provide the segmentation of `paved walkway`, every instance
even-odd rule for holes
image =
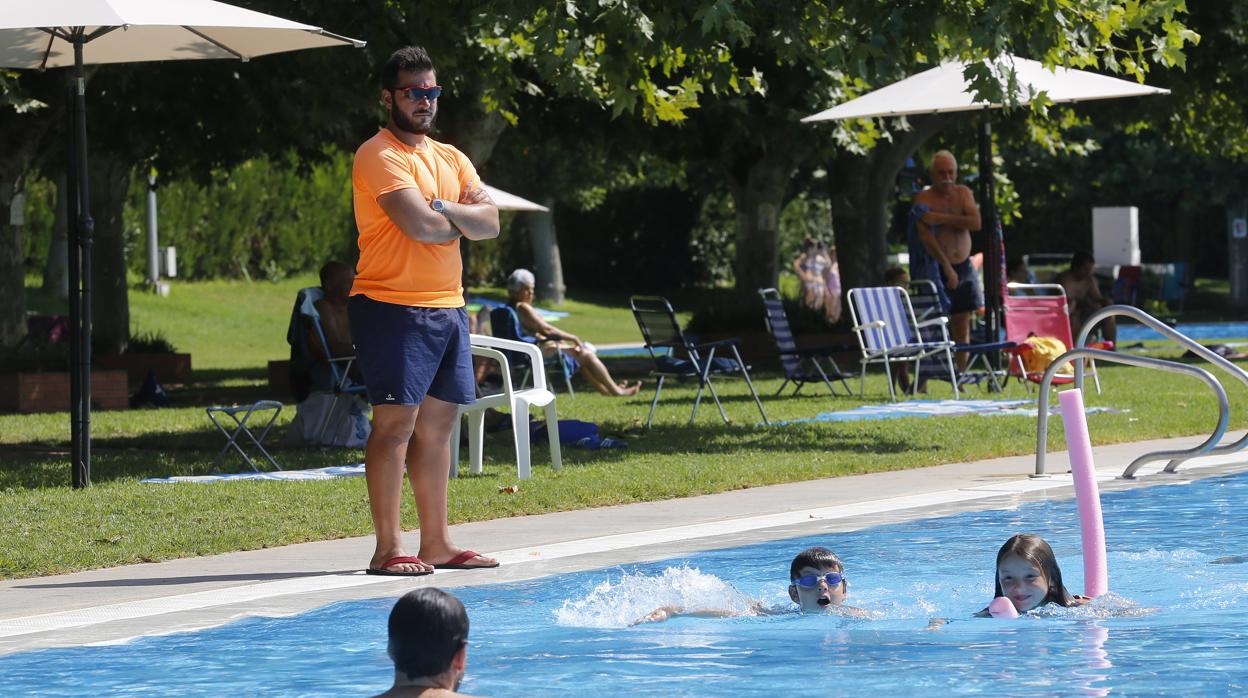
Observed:
[[[441,571],[428,577],[395,579],[361,574],[372,552],[371,536],[37,578],[0,582],[0,654],[43,647],[68,646],[216,625],[244,614],[290,614],[345,599],[396,596],[419,584],[448,587],[496,583],[639,561],[670,558],[698,550],[741,545],[757,541],[855,529],[888,522],[1019,504],[1028,500],[1073,497],[1069,474],[1033,479],[1034,457],[1025,456],[787,484],[691,498],[472,523],[452,528],[457,543],[494,555],[505,563],[495,570]],[[1128,462],[1147,451],[1195,446],[1201,438],[1183,438],[1099,447],[1094,450],[1103,491],[1247,470],[1248,456],[1214,457],[1183,464],[1178,475],[1157,474],[1158,467],[1146,468],[1143,477],[1129,482],[1116,478]],[[1049,473],[1068,473],[1069,464],[1064,451],[1049,455]],[[410,533],[409,549],[416,550],[418,533]]]

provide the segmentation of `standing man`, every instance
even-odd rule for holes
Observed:
[[[951,334],[956,343],[969,343],[971,314],[983,306],[983,295],[970,256],[972,248],[971,232],[981,230],[981,218],[971,190],[964,185],[957,184],[957,163],[951,152],[942,149],[933,156],[930,170],[932,186],[917,194],[914,200],[916,211],[925,208],[916,222],[914,232],[928,260],[911,260],[911,276],[915,279],[929,279],[935,283],[942,296],[942,306],[947,301],[946,311],[950,314]],[[957,355],[959,370],[965,369],[967,357],[964,352]]]
[[[405,47],[392,54],[381,71],[381,99],[390,114],[387,124],[357,150],[353,164],[352,183],[360,256],[347,310],[358,359],[373,407],[373,429],[365,451],[367,489],[377,542],[367,573],[406,576],[430,574],[434,568],[496,567],[498,561],[454,546],[448,528],[449,439],[459,404],[472,404],[475,394],[467,316],[461,282],[460,236],[470,240],[493,239],[499,234],[499,214],[468,158],[457,149],[429,138],[441,93],[431,59],[422,47]],[[421,523],[419,556],[409,556],[401,540],[400,509],[405,464]]]

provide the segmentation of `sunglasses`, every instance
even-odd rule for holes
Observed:
[[[821,577],[818,575],[811,574],[798,577],[793,582],[798,586],[806,588],[816,588]],[[829,587],[834,587],[841,584],[845,578],[842,573],[833,572],[822,576]]]
[[[437,100],[444,89],[440,86],[421,87],[415,86],[409,86],[407,87],[396,87],[393,92],[405,94],[408,99],[415,102],[424,99],[431,101]]]

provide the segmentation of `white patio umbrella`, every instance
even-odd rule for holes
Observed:
[[[483,183],[482,185],[487,192],[491,197],[499,210],[549,212],[549,208],[515,195],[490,186]]]
[[[74,124],[70,131],[69,201],[78,215],[70,243],[71,389],[71,453],[74,487],[82,487],[90,483],[91,248],[93,223],[88,207],[89,200],[85,111],[85,64],[224,58],[248,60],[256,56],[301,49],[340,46],[364,47],[364,42],[339,36],[315,27],[210,0],[32,0],[28,2],[8,1],[0,4],[0,67],[42,70],[51,67],[75,67]]]
[[[989,110],[1005,106],[974,96],[963,74],[968,62],[945,62],[940,65],[803,119],[804,123],[858,118],[889,117],[971,111],[982,111],[986,114],[981,125],[979,155],[980,164],[981,202],[985,224],[995,240],[996,221],[993,197]],[[1169,94],[1168,90],[1086,71],[1058,67],[1051,70],[1038,61],[1006,54],[995,64],[987,63],[1004,89],[1009,89],[1004,67],[1011,64],[1015,72],[1014,101],[1020,105],[1029,104],[1042,91],[1052,103],[1066,103],[1161,94]],[[999,244],[990,244],[984,267],[989,330],[995,332],[998,325],[1000,253]]]

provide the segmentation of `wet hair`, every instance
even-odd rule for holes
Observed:
[[[330,261],[321,267],[319,274],[320,283],[322,288],[327,288],[338,275],[351,272],[350,267],[344,263],[337,261]]]
[[[832,550],[822,547],[812,547],[800,552],[792,561],[790,567],[790,582],[795,581],[803,568],[810,567],[818,569],[831,569],[837,572],[844,572],[843,564]]]
[[[420,73],[435,70],[432,61],[425,49],[417,46],[407,46],[393,52],[381,69],[381,87],[387,90],[395,90],[398,86],[399,73],[403,71],[414,73]]]
[[[1073,255],[1070,265],[1073,270],[1086,264],[1095,264],[1095,259],[1091,253],[1085,250],[1080,250]]]
[[[891,267],[885,271],[884,278],[885,283],[889,285],[896,285],[909,274],[903,267]]]
[[[389,641],[388,651],[397,671],[404,673],[409,679],[440,675],[450,668],[455,655],[466,646],[469,628],[469,620],[463,605],[456,597],[437,588],[425,587],[409,592],[399,599],[389,615],[388,626]]]
[[[1063,583],[1061,572],[1051,547],[1042,537],[1032,534],[1016,534],[1005,542],[998,552],[993,573],[995,590],[994,597],[1004,596],[998,571],[1002,562],[1008,557],[1017,556],[1029,562],[1042,572],[1048,585],[1048,591],[1039,605],[1054,603],[1064,607],[1073,606],[1073,600]]]

